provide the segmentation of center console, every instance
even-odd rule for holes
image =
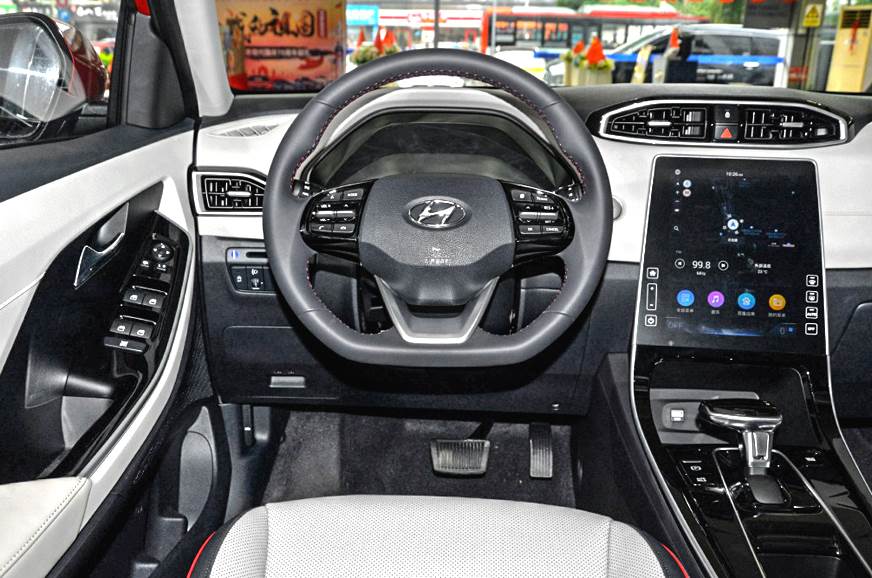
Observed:
[[[633,346],[632,398],[638,427],[661,487],[702,564],[710,574],[720,576],[863,576],[872,574],[872,535],[870,493],[842,439],[831,404],[827,340],[825,276],[816,167],[811,161],[658,157],[653,170]]]

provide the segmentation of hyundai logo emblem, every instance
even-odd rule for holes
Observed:
[[[426,200],[413,204],[408,211],[408,218],[414,224],[423,228],[434,229],[448,229],[459,225],[467,218],[467,212],[462,205],[456,202],[443,199],[435,198]]]

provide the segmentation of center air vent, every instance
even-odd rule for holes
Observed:
[[[195,179],[202,208],[206,211],[226,212],[235,211],[245,212],[262,210],[263,204],[264,182],[256,177],[242,174],[215,174],[195,173]]]
[[[613,117],[609,124],[609,132],[612,134],[673,140],[702,140],[706,138],[707,130],[708,110],[704,107],[682,106],[659,106],[642,108]]]
[[[791,147],[818,146],[846,140],[847,124],[843,118],[815,106],[803,104],[742,101],[725,102],[721,101],[649,101],[635,104],[604,113],[598,120],[599,136],[621,140],[655,143],[670,141],[677,145],[715,145],[768,146]]]

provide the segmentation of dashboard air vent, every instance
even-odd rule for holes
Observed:
[[[847,121],[830,112],[809,104],[747,101],[649,101],[630,105],[604,113],[591,123],[598,124],[600,136],[622,140],[655,143],[672,141],[677,145],[757,146],[792,147],[815,146],[847,140]]]
[[[838,121],[828,116],[811,110],[789,107],[755,107],[749,106],[744,109],[744,140],[748,142],[755,142],[781,144],[824,142],[833,140],[839,136],[839,126]]]
[[[702,140],[706,138],[707,130],[708,111],[704,107],[684,106],[653,106],[639,109],[612,117],[607,130],[613,134],[661,139],[678,140]]]
[[[231,137],[253,137],[265,135],[275,129],[278,125],[272,124],[274,125],[263,125],[245,126],[214,133],[218,136]]]
[[[208,211],[260,211],[263,206],[264,183],[252,177],[244,175],[226,175],[198,174],[199,190],[202,200],[203,208]]]

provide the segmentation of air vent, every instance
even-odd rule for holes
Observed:
[[[199,189],[204,209],[208,211],[260,211],[263,206],[264,183],[256,178],[244,175],[239,175],[199,174]]]
[[[812,105],[787,103],[742,101],[648,101],[627,106],[602,114],[597,121],[595,117],[591,124],[598,124],[600,136],[621,140],[655,144],[670,141],[676,145],[705,146],[760,146],[797,148],[808,146],[818,146],[847,140],[847,122],[839,116]]]
[[[642,108],[616,116],[608,123],[608,132],[612,134],[670,140],[705,140],[707,133],[708,110],[704,107],[682,106],[657,106]]]
[[[214,133],[218,136],[231,137],[253,137],[265,135],[275,129],[278,125],[272,124],[274,125],[258,125],[236,128]]]
[[[750,107],[744,107],[744,122],[743,137],[746,142],[777,144],[790,144],[795,143],[804,144],[839,140],[839,124],[837,120],[827,115],[808,109],[789,107]]]

